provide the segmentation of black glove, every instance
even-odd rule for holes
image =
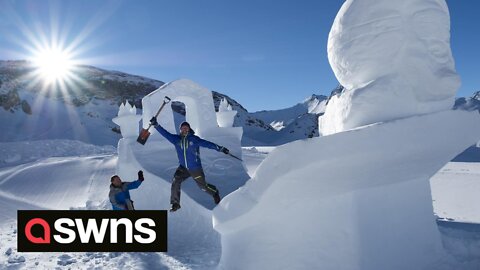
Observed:
[[[143,171],[139,170],[141,171],[138,171],[138,180],[143,181],[144,181],[144,178]]]
[[[224,153],[225,154],[229,154],[229,150],[225,147],[222,146],[222,148],[221,146],[219,151]]]
[[[158,125],[157,118],[156,117],[152,117],[150,120],[150,124],[154,126],[157,126]]]

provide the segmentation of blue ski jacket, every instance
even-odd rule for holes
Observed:
[[[175,146],[178,158],[180,165],[188,169],[188,170],[201,169],[202,167],[200,158],[200,154],[199,147],[203,147],[215,150],[220,151],[222,147],[216,144],[206,140],[202,139],[191,132],[185,136],[174,134],[172,134],[159,125],[155,126],[155,127],[159,133]]]
[[[130,195],[129,190],[135,189],[139,187],[143,181],[139,180],[135,180],[137,181],[129,182],[123,182],[121,187],[116,187],[112,185],[110,185],[110,187],[109,198],[112,205],[113,210],[127,210],[127,200],[130,200]]]

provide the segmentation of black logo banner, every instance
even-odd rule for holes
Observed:
[[[17,247],[19,252],[167,252],[167,210],[160,210],[112,211],[74,210],[70,211],[50,210],[41,211],[31,210],[17,210]]]

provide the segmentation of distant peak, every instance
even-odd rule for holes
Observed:
[[[475,99],[480,101],[480,91],[478,91],[474,93],[472,97],[472,99]]]
[[[321,100],[325,100],[329,97],[322,95],[312,94],[312,95],[304,99],[303,103],[305,103],[316,100],[323,101]]]

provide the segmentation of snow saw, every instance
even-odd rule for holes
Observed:
[[[150,127],[151,129],[152,124],[150,123],[147,129],[142,129],[137,139],[137,142],[143,145],[145,145],[146,142],[151,133],[149,131]],[[156,118],[167,103],[168,104],[171,100],[169,97],[165,96],[163,103],[155,115]]]

